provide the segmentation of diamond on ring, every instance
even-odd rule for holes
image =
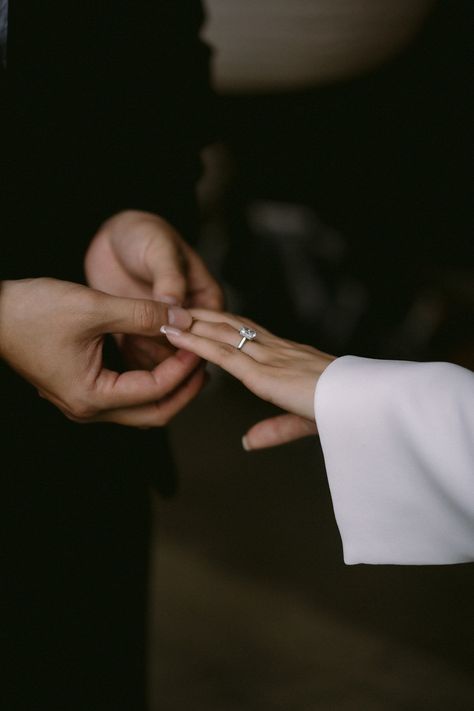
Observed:
[[[257,334],[255,330],[248,327],[242,326],[239,331],[239,335],[243,337],[237,347],[238,350],[241,350],[247,340],[253,340],[256,338]]]
[[[243,326],[240,330],[239,332],[241,336],[246,338],[248,340],[253,340],[255,339],[257,335],[256,331],[248,327]]]

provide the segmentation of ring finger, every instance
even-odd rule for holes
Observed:
[[[222,312],[211,311],[206,309],[193,308],[188,310],[194,320],[216,323],[227,323],[235,329],[239,331],[242,326],[247,326],[257,331],[260,343],[263,337],[274,337],[269,331],[246,317],[242,317],[238,315]]]
[[[243,340],[245,338],[240,332],[242,325],[238,328],[225,322],[216,323],[207,321],[195,320],[192,325],[190,330],[195,335],[232,346],[261,363],[268,362],[270,355],[268,340],[264,334],[260,338],[260,332],[253,331],[258,334],[255,340],[251,339]],[[243,342],[242,347],[238,347]]]

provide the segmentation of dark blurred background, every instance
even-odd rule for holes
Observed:
[[[248,315],[278,333],[337,354],[351,353],[370,357],[450,360],[474,369],[474,278],[471,212],[471,120],[470,59],[473,7],[472,1],[322,0],[208,0],[206,38],[213,48],[220,140],[202,155],[206,169],[200,188],[202,215],[201,251],[226,286],[230,309]],[[171,438],[181,477],[179,497],[155,502],[157,540],[151,585],[150,694],[152,711],[388,710],[467,710],[473,708],[473,568],[468,565],[435,567],[344,566],[318,440],[311,439],[266,452],[246,454],[239,440],[249,426],[273,411],[227,377],[214,371],[206,392],[171,426]]]

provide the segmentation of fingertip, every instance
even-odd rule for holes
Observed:
[[[162,325],[160,328],[160,333],[164,334],[166,336],[176,336],[178,337],[182,335],[182,331],[180,329],[166,325]]]
[[[251,451],[251,448],[247,435],[244,435],[241,441],[243,449],[248,452],[249,451]]]
[[[168,323],[175,328],[182,329],[186,329],[190,328],[193,320],[191,314],[187,310],[177,306],[173,306],[168,309]]]
[[[154,299],[172,305],[180,305],[184,302],[186,294],[186,281],[182,273],[173,269],[164,274],[159,272],[155,274],[154,282],[152,291]]]
[[[176,296],[168,294],[154,293],[154,298],[155,300],[166,304],[172,306],[177,306],[182,302]]]

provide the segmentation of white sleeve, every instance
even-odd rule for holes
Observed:
[[[334,360],[320,378],[315,391],[315,411],[335,513],[342,540],[345,563],[400,564],[444,564],[474,561],[474,373],[458,366],[445,363],[422,363],[377,360],[345,356]]]

